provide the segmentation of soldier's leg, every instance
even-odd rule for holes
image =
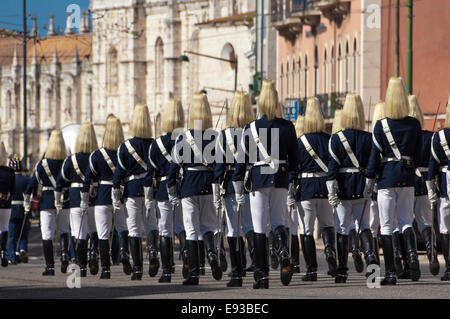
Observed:
[[[43,249],[46,266],[44,272],[41,274],[44,276],[54,276],[55,272],[54,271],[54,266],[53,243],[52,241],[55,234],[56,228],[56,224],[55,220],[56,216],[56,212],[55,208],[50,210],[41,211],[40,214],[41,229]]]
[[[317,266],[316,248],[314,236],[314,226],[317,214],[317,201],[318,200],[314,199],[309,200],[301,201],[302,210],[299,212],[302,223],[302,235],[301,237],[302,249],[307,269],[305,276],[302,277],[302,281],[317,281]]]
[[[59,236],[60,244],[60,250],[61,272],[66,274],[69,263],[69,248],[70,226],[70,209],[63,209],[59,214],[57,219],[58,223],[57,227]]]
[[[158,201],[157,204],[158,211],[159,213],[158,224],[160,239],[160,247],[162,267],[162,274],[159,280],[160,283],[167,283],[171,282],[172,264],[172,250],[173,226],[173,219],[174,219],[171,202],[167,201]]]
[[[112,205],[96,205],[95,208],[95,219],[96,229],[98,236],[99,243],[100,257],[102,269],[100,279],[110,279],[110,254],[109,239],[111,235],[113,209]]]
[[[199,281],[200,270],[199,251],[202,248],[199,248],[198,242],[200,235],[200,208],[199,201],[197,197],[188,197],[186,198],[182,198],[181,201],[183,213],[183,223],[185,228],[186,236],[186,242],[188,250],[189,276],[183,281],[183,285],[198,285]]]

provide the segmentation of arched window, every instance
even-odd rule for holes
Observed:
[[[330,90],[331,92],[335,92],[335,63],[334,61],[335,57],[335,53],[334,46],[331,47],[330,62],[330,66],[331,76],[330,74],[331,81]]]
[[[319,47],[315,46],[314,55],[314,95],[315,97],[318,93],[318,84],[319,78],[318,80],[319,75],[318,73],[319,63],[318,52],[318,48]]]
[[[6,94],[5,103],[5,111],[4,109],[5,114],[5,118],[3,119],[5,123],[11,119],[12,113],[12,96],[11,91],[8,90]]]
[[[222,59],[230,60],[231,61],[235,61],[236,59],[236,54],[234,48],[230,43],[226,43],[222,49],[221,56]],[[223,72],[230,72],[234,71],[235,68],[235,64],[230,62],[222,61],[221,64],[221,68]]]
[[[302,70],[301,59],[299,56],[298,65],[298,97],[301,98],[302,96]]]
[[[52,90],[47,88],[45,98],[45,102],[47,106],[47,113],[43,115],[47,118],[50,119],[53,117],[53,98]]]
[[[156,40],[155,51],[155,87],[156,93],[162,93],[164,90],[164,45],[162,40],[160,37]]]
[[[72,90],[69,86],[66,91],[64,113],[70,120],[72,116]]]
[[[323,93],[326,94],[328,93],[328,82],[327,84],[328,76],[328,72],[327,55],[327,49],[325,49],[324,52],[323,70]]]
[[[337,82],[338,86],[337,91],[340,93],[342,90],[342,53],[341,46],[339,43],[338,51],[338,55],[337,72]]]
[[[296,79],[296,65],[295,58],[293,58],[292,65],[292,74],[291,72],[292,80],[292,97],[294,98],[298,96],[298,94],[296,94],[296,87],[295,83]]]
[[[357,47],[357,41],[355,37],[353,47],[353,91],[356,92],[357,92],[357,83],[358,65],[358,60]]]
[[[305,73],[305,95],[304,95],[306,99],[308,96],[308,89],[309,76],[308,61],[308,57],[309,56],[305,55],[304,69]]]
[[[87,101],[87,108],[88,106],[87,115],[87,121],[92,122],[93,107],[92,104],[93,100],[92,99],[92,86],[88,86]]]
[[[283,67],[283,63],[281,63],[280,78],[280,90],[281,95],[280,97],[282,101],[284,97],[284,76]]]
[[[345,61],[345,92],[349,92],[350,85],[349,84],[349,72],[350,74],[349,65],[349,45],[347,40],[346,44]]]
[[[108,87],[109,94],[117,94],[118,92],[118,54],[116,49],[117,48],[111,47],[108,53],[107,71],[107,75]]]
[[[289,62],[287,62],[286,65],[286,98],[289,98],[290,96],[290,86],[289,79],[290,75],[289,70]]]

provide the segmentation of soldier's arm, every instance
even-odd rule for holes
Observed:
[[[70,186],[70,182],[69,178],[70,174],[70,167],[69,163],[66,158],[62,166],[61,171],[57,178],[56,183],[56,187],[55,191],[57,192],[61,192],[63,188],[68,187]]]
[[[333,180],[337,179],[338,168],[339,169],[341,165],[341,163],[337,155],[338,153],[338,148],[337,141],[338,137],[335,133],[330,137],[329,142],[329,147],[328,145],[330,155],[329,158],[328,167],[328,171],[327,180]]]
[[[157,148],[156,140],[153,140],[152,144],[150,146],[149,150],[149,154],[147,164],[147,173],[146,177],[144,181],[144,186],[147,187],[151,187],[153,183],[153,179],[155,175],[156,169],[156,161],[155,161],[157,154],[158,146]]]
[[[82,192],[87,193],[88,193],[90,188],[91,184],[98,181],[99,177],[97,164],[94,158],[93,157],[94,153],[92,153],[89,158],[89,164],[86,170],[85,175],[85,179],[83,183],[83,187]]]
[[[429,162],[428,172],[427,179],[429,181],[434,179],[438,173],[439,169],[439,166],[440,162],[438,157],[437,152],[440,146],[439,137],[438,133],[434,133],[432,139],[431,148],[431,152]]]
[[[381,158],[382,148],[381,143],[382,139],[381,138],[382,130],[380,121],[378,121],[374,128],[372,138],[372,147],[370,155],[368,164],[366,177],[370,179],[375,178],[380,166],[381,162]]]
[[[118,159],[113,179],[113,187],[116,189],[120,188],[122,181],[126,174],[126,168],[123,160],[124,158],[123,144],[121,144],[118,149],[117,154],[117,159]]]

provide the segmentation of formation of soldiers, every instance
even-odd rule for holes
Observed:
[[[78,133],[73,154],[68,154],[61,130],[53,130],[43,158],[37,165],[26,187],[16,188],[13,163],[7,168],[7,154],[4,145],[0,144],[0,221],[2,266],[7,266],[7,228],[12,204],[22,204],[25,215],[29,215],[33,193],[40,192],[40,221],[45,264],[44,276],[55,276],[53,239],[60,238],[61,273],[68,272],[70,235],[74,245],[77,263],[84,278],[88,272],[103,279],[111,278],[111,242],[114,229],[119,233],[120,257],[124,273],[131,276],[131,280],[141,280],[144,272],[143,239],[147,242],[150,277],[155,277],[161,268],[160,283],[169,283],[174,270],[174,236],[178,236],[184,285],[198,285],[200,276],[205,275],[205,259],[210,264],[213,279],[221,280],[227,268],[223,236],[228,244],[231,269],[228,287],[240,287],[247,272],[254,272],[254,289],[267,289],[269,285],[269,258],[272,269],[280,268],[281,283],[288,286],[294,273],[300,273],[300,242],[305,262],[303,281],[316,281],[318,268],[314,235],[316,218],[323,241],[328,273],[338,283],[345,283],[348,276],[348,256],[351,251],[357,273],[364,272],[364,265],[380,264],[379,245],[383,250],[385,269],[382,285],[395,285],[398,278],[418,281],[421,275],[416,236],[413,226],[414,219],[425,243],[431,274],[439,274],[433,213],[436,208],[445,268],[442,280],[450,281],[450,221],[449,178],[446,174],[449,165],[450,109],[446,114],[445,128],[436,133],[423,130],[423,114],[416,96],[408,96],[401,78],[391,78],[384,103],[378,103],[374,113],[372,134],[365,131],[364,107],[359,94],[347,93],[343,109],[336,112],[331,136],[325,132],[325,124],[317,97],[308,99],[305,113],[295,123],[282,119],[283,109],[273,82],[265,79],[258,102],[258,116],[255,120],[249,97],[245,92],[236,92],[226,120],[226,128],[218,132],[213,127],[211,112],[206,94],[199,93],[194,96],[186,131],[183,109],[179,101],[170,98],[162,118],[163,135],[154,139],[147,105],[136,105],[129,130],[130,139],[125,140],[120,120],[113,115],[108,115],[102,146],[98,146],[92,123],[83,124]],[[247,268],[246,243],[252,263]]]

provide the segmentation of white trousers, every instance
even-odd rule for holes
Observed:
[[[186,233],[186,240],[202,240],[202,235],[208,232],[217,232],[217,216],[213,202],[212,195],[200,195],[198,196],[187,197],[181,199],[183,215],[183,221]]]
[[[252,219],[255,233],[263,234],[267,234],[267,225],[269,224],[274,231],[277,227],[286,225],[287,209],[286,201],[287,197],[287,189],[283,188],[277,188],[269,187],[267,188],[263,188],[256,191],[252,191],[249,196],[250,198],[250,206]]]
[[[8,230],[9,222],[11,214],[11,209],[9,208],[7,209],[0,209],[0,234],[3,232],[7,232]]]
[[[182,206],[180,205],[176,208],[175,217],[175,234],[178,234],[185,230],[184,228],[183,219],[183,215]]]
[[[74,208],[70,208],[70,221],[71,233],[76,239],[80,239],[85,240],[87,237],[87,235],[96,232],[95,216],[95,212],[94,207],[89,207],[85,215],[83,216],[81,208],[76,207]]]
[[[439,207],[438,214],[439,229],[441,234],[450,234],[450,202],[447,197],[441,197],[440,199],[440,203]]]
[[[294,209],[292,211],[290,217],[290,224],[285,225],[290,228],[291,235],[296,236],[298,235],[299,225],[299,215],[300,210],[303,210],[301,206],[296,204]]]
[[[173,237],[174,221],[175,218],[175,227],[179,223],[181,218],[181,224],[182,222],[182,211],[181,206],[175,207],[175,217],[174,214],[172,204],[168,201],[157,201],[157,210],[159,235],[162,236],[171,238]]]
[[[379,209],[380,222],[382,235],[392,235],[393,231],[397,228],[403,233],[404,230],[412,226],[414,217],[414,187],[399,187],[397,188],[378,189],[378,194],[377,201]]]
[[[136,237],[145,238],[147,234],[146,228],[147,224],[146,219],[146,214],[145,201],[144,197],[130,197],[125,199],[125,212],[126,222],[129,233],[129,237]]]
[[[40,212],[40,222],[42,238],[44,240],[52,240],[56,235],[60,235],[66,233],[70,233],[70,209],[63,209],[57,217],[56,209],[51,209],[49,210],[44,210]]]
[[[301,234],[308,235],[314,235],[314,226],[316,218],[318,219],[318,225],[320,230],[327,227],[334,227],[333,217],[333,213],[332,208],[327,199],[319,199],[315,198],[315,199],[306,200],[301,202],[302,211],[299,211],[302,226]]]
[[[425,228],[433,226],[432,225],[432,214],[431,205],[427,195],[425,195],[421,196],[415,197],[414,204],[414,214],[415,218],[418,228],[421,233]]]
[[[225,204],[226,220],[228,230],[227,237],[237,237],[238,233],[238,215],[237,213],[238,205],[235,198],[235,194],[227,194],[224,199]],[[249,196],[246,194],[246,201],[242,209],[241,214],[241,227],[240,231],[239,236],[244,236],[248,231],[253,230],[253,226],[251,220],[251,213],[249,200]]]
[[[378,235],[378,231],[380,224],[379,212],[378,205],[377,201],[371,200],[370,207],[370,227],[372,234],[373,238],[376,238]]]
[[[342,200],[336,209],[336,229],[338,233],[344,235],[348,235],[351,229],[355,229],[355,225],[359,228],[361,232],[369,228],[369,202],[365,206],[366,200],[364,199],[358,199],[356,200]]]
[[[108,240],[110,237],[111,229],[112,225],[113,209],[112,205],[98,205],[94,207],[95,215],[96,230],[98,234],[98,238],[102,240]],[[123,231],[127,230],[127,228],[124,208],[121,205],[121,209],[116,213],[114,222],[114,226],[120,234]]]

